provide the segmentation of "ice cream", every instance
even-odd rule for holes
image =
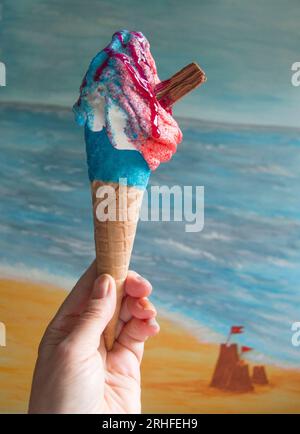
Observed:
[[[100,132],[104,128],[111,144],[115,149],[137,151],[143,156],[150,170],[155,170],[161,162],[167,162],[176,151],[177,146],[182,138],[182,134],[176,122],[169,111],[164,109],[159,103],[155,95],[154,89],[160,81],[158,77],[155,62],[150,52],[150,47],[149,43],[142,33],[125,31],[121,31],[114,34],[111,43],[93,59],[81,85],[79,101],[74,106],[77,122],[81,125],[86,125],[88,139],[94,140],[94,136],[88,132]]]
[[[150,51],[149,43],[142,33],[124,30],[114,34],[111,43],[94,57],[81,84],[79,98],[74,107],[77,122],[85,127],[85,136],[89,176],[92,190],[97,266],[98,274],[109,273],[115,278],[117,287],[117,307],[113,318],[104,333],[105,343],[108,350],[112,348],[115,337],[116,326],[123,295],[123,285],[127,275],[136,229],[138,213],[151,171],[155,170],[160,164],[169,161],[174,154],[182,138],[182,134],[169,108],[165,108],[157,99],[155,89],[162,90],[155,63]],[[115,195],[114,200],[125,212],[115,218],[101,218],[98,214],[99,209],[103,209],[113,201],[107,202],[100,190],[104,188],[112,188]],[[128,213],[129,208],[135,212]]]

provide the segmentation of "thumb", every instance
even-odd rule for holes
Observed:
[[[109,274],[103,274],[96,279],[89,299],[85,308],[72,332],[67,339],[72,346],[76,346],[82,350],[85,347],[91,349],[98,349],[100,342],[101,336],[106,326],[112,317],[116,306],[116,288],[114,279]]]

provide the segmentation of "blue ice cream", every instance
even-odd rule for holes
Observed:
[[[85,135],[88,169],[88,173],[90,181],[99,180],[118,183],[125,179],[128,186],[133,186],[137,188],[146,189],[149,178],[151,172],[144,158],[138,151],[130,150],[120,150],[112,146],[107,134],[105,127],[99,132],[91,131],[86,125],[85,130]]]
[[[150,47],[149,43],[142,33],[123,30],[114,34],[111,43],[94,57],[80,87],[80,96],[73,108],[77,123],[85,126],[85,136],[89,178],[91,182],[95,181],[114,182],[118,183],[125,179],[126,185],[142,189],[146,188],[151,171],[156,169],[161,162],[168,161],[176,151],[177,145],[182,135],[176,122],[171,115],[157,101],[154,89],[160,81],[157,75],[155,62],[150,52]]]

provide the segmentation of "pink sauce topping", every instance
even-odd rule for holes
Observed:
[[[80,89],[81,97],[74,112],[82,110],[82,104],[89,115],[93,111],[88,98],[89,94],[96,89],[105,98],[106,108],[105,112],[109,113],[108,108],[115,104],[126,114],[127,122],[125,133],[130,141],[138,151],[142,153],[151,170],[156,169],[159,164],[169,160],[176,151],[177,145],[182,140],[182,133],[173,117],[170,109],[165,109],[157,100],[154,89],[160,82],[157,74],[155,62],[150,52],[150,44],[141,33],[123,31],[113,34],[112,43],[101,52],[101,61],[97,66],[97,55],[83,81]],[[107,113],[106,129],[113,145],[119,147],[114,142],[113,130]],[[83,105],[81,99],[85,100]]]

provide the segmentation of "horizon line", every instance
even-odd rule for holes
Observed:
[[[226,127],[227,126],[235,126],[247,128],[258,128],[267,129],[271,128],[280,129],[295,130],[300,132],[300,127],[288,125],[262,124],[248,123],[242,122],[238,122],[215,120],[203,118],[198,118],[187,116],[180,116],[180,115],[175,118],[197,122],[215,124]],[[50,104],[37,103],[33,102],[13,101],[0,101],[0,107],[5,106],[17,108],[22,108],[41,110],[47,110],[55,112],[61,111],[62,112],[68,112],[72,113],[72,107],[62,105]]]

